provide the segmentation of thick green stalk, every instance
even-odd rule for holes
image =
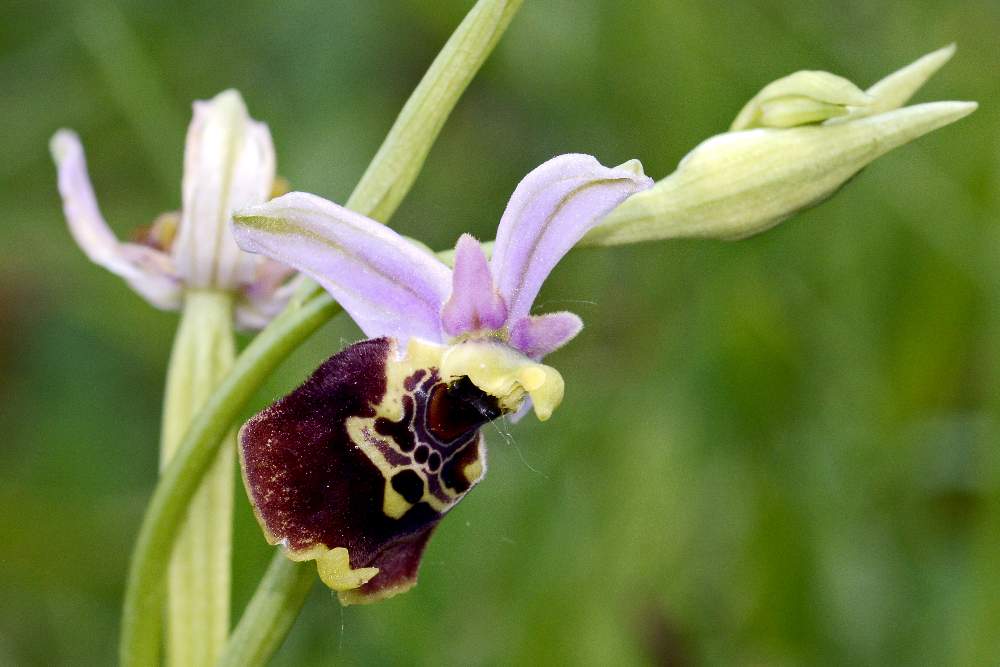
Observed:
[[[234,433],[229,433],[189,506],[186,519],[174,544],[168,579],[167,614],[167,663],[179,667],[199,667],[213,664],[220,653],[229,632],[230,581],[233,499]],[[161,437],[160,468],[165,468],[175,453],[193,418],[211,396],[214,389],[233,367],[236,354],[232,327],[233,311],[232,296],[225,292],[210,290],[193,290],[186,293],[183,312],[168,367]]]
[[[346,202],[346,207],[378,221],[387,222],[411,188],[444,124],[459,99],[500,39],[524,0],[479,0],[452,34],[408,99],[376,154]],[[306,281],[299,293],[304,298],[323,291],[313,281]]]
[[[311,563],[295,562],[288,559],[280,549],[275,551],[274,556],[252,599],[245,610],[216,667],[259,667],[265,665],[273,653],[280,647],[306,600],[316,578],[315,568]]]
[[[159,614],[169,550],[185,510],[224,437],[253,393],[290,352],[340,309],[327,295],[314,287],[300,293],[287,309],[266,327],[242,353],[230,373],[192,423],[174,457],[162,475],[148,507],[133,552],[125,595],[119,653],[124,667],[156,665],[160,651]],[[350,208],[384,221],[388,219],[408,191],[449,113],[507,26],[523,0],[480,0],[453,34],[408,101],[375,158],[348,201]]]
[[[195,418],[167,468],[163,470],[149,505],[134,548],[127,584],[123,613],[120,658],[122,664],[146,667],[158,664],[160,652],[160,620],[168,561],[174,538],[199,483],[211,465],[220,446],[240,410],[270,374],[302,341],[339,311],[339,307],[324,293],[304,303],[296,302],[279,317],[240,354],[231,371]]]
[[[505,31],[524,0],[479,0],[448,40],[405,104],[386,138],[345,205],[376,220],[388,221],[412,186],[433,143],[458,100]]]

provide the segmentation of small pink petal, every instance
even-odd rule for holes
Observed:
[[[442,308],[441,317],[443,331],[452,336],[457,336],[463,333],[485,329],[499,329],[506,323],[507,309],[504,301],[493,285],[493,280],[488,262],[478,241],[470,235],[463,233],[456,246],[451,295]]]
[[[242,297],[235,305],[235,320],[237,328],[243,331],[255,331],[263,328],[282,311],[301,286],[305,279],[304,274],[298,274],[282,283],[271,281],[278,277],[277,273],[270,275],[272,266],[281,267],[281,274],[287,276],[295,273],[293,269],[287,268],[269,259],[257,257],[263,260],[258,267],[258,279],[242,289]],[[262,277],[261,272],[270,274]]]
[[[536,316],[530,316],[519,319],[510,328],[510,344],[528,356],[536,359],[540,359],[568,342],[580,332],[583,326],[581,319],[573,313],[563,311]]]

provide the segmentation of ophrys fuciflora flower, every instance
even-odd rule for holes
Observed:
[[[547,420],[563,398],[563,377],[540,359],[575,337],[583,324],[569,311],[535,315],[529,312],[543,282],[564,254],[621,201],[652,184],[636,161],[608,169],[586,154],[558,156],[536,168],[517,186],[499,224],[491,261],[475,238],[464,234],[456,245],[453,270],[434,255],[381,224],[314,195],[293,192],[235,216],[235,238],[244,250],[264,254],[314,278],[341,304],[369,338],[333,355],[300,387],[250,420],[240,432],[241,459],[247,490],[269,543],[283,545],[292,560],[316,560],[320,577],[347,603],[377,600],[412,588],[424,547],[441,518],[483,477],[486,467],[484,438],[479,428],[498,417],[532,408],[539,420]]]

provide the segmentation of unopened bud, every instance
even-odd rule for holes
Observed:
[[[581,243],[588,245],[611,245],[670,238],[695,237],[738,239],[764,231],[799,211],[822,202],[873,160],[897,147],[966,116],[978,107],[974,102],[946,101],[898,108],[953,55],[954,45],[927,55],[883,79],[864,92],[846,80],[825,72],[802,71],[769,84],[745,106],[733,124],[733,130],[704,141],[682,160],[674,173],[649,188],[628,198],[585,236]]]

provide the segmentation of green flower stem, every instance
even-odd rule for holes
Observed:
[[[345,204],[347,208],[382,222],[388,221],[412,186],[432,146],[455,105],[503,34],[524,0],[479,0],[452,34],[408,99],[379,149]],[[315,282],[306,280],[298,294],[305,299],[323,291]]]
[[[469,12],[448,40],[405,104],[385,140],[346,203],[348,208],[384,222],[394,213],[414,182],[432,145],[456,103],[497,43],[524,0],[480,0]]]
[[[237,359],[232,370],[193,421],[168,467],[164,470],[146,512],[132,556],[125,594],[119,652],[123,667],[156,665],[160,651],[159,612],[162,601],[168,553],[186,508],[226,434],[250,398],[281,361],[320,326],[341,309],[314,284],[302,290],[287,309],[266,327]],[[407,102],[369,168],[348,200],[349,208],[384,221],[390,217],[414,181],[434,140],[457,100],[494,47],[523,0],[480,0],[451,36]]]
[[[310,563],[290,561],[279,548],[273,558],[251,601],[244,612],[221,657],[217,663],[217,667],[256,667],[266,665],[270,657],[281,645],[305,602],[316,579],[315,567]]]
[[[224,645],[229,631],[230,580],[233,502],[234,433],[230,432],[223,441],[191,503],[185,521],[175,542],[169,568],[167,606],[167,662],[178,667],[213,665]],[[232,326],[233,316],[233,297],[225,292],[209,290],[191,290],[185,296],[184,308],[168,367],[161,438],[160,462],[163,469],[170,462],[193,418],[210,397],[213,390],[232,368],[236,355]]]
[[[128,578],[123,612],[120,657],[122,665],[149,666],[158,664],[160,649],[160,617],[168,560],[174,538],[201,480],[210,467],[223,440],[241,409],[270,374],[296,347],[340,309],[325,293],[305,302],[295,301],[240,354],[230,372],[195,418],[168,466],[163,470],[149,505],[135,545]]]

